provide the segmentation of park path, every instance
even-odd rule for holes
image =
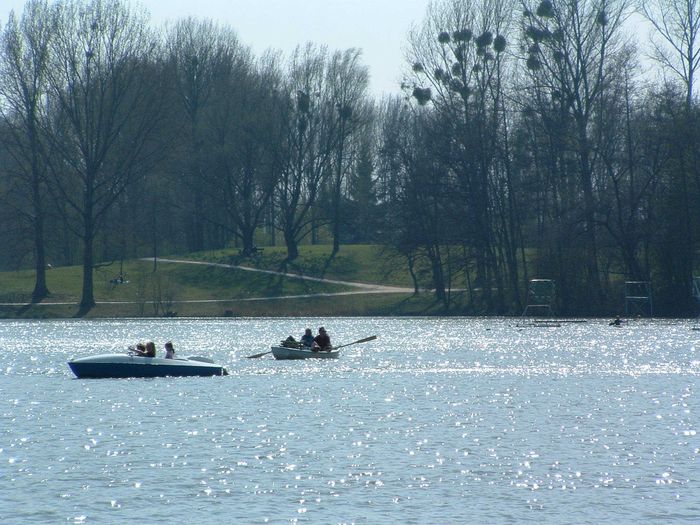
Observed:
[[[367,294],[414,293],[413,288],[377,284],[346,281],[309,276],[301,274],[254,268],[247,266],[231,264],[164,258],[157,258],[157,263],[186,264],[234,269],[284,277],[286,278],[310,281],[328,284],[335,284],[355,288],[356,290],[340,292],[324,292],[309,294],[290,295],[269,297],[259,297],[235,299],[237,301],[257,301],[283,299],[291,299],[317,297]],[[221,302],[221,300],[193,300],[187,302]],[[144,260],[153,261],[153,258],[144,258]]]
[[[220,263],[164,258],[156,258],[158,263],[195,265],[217,267],[281,276],[286,278],[303,280],[329,284],[335,284],[355,288],[354,290],[339,292],[323,292],[303,294],[276,296],[223,299],[174,300],[173,303],[218,303],[236,301],[262,301],[288,299],[300,299],[304,298],[342,296],[365,294],[389,294],[394,293],[411,294],[415,291],[411,288],[368,283],[363,283],[313,277],[295,273],[261,269],[239,265]],[[77,303],[71,302],[59,302],[43,301],[34,305],[39,306],[62,305],[70,306]],[[96,304],[131,304],[135,301],[96,301]],[[24,302],[7,302],[0,305],[5,306],[22,306],[28,304]],[[154,258],[144,258],[142,260],[153,262]]]

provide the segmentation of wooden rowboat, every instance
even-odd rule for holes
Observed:
[[[299,342],[286,340],[281,342],[280,346],[272,346],[271,350],[251,355],[246,357],[252,359],[261,357],[266,355],[272,353],[275,359],[296,359],[319,358],[323,359],[332,358],[338,358],[339,354],[339,349],[345,347],[374,340],[378,337],[374,335],[349,343],[333,347],[330,351],[314,351],[307,347],[303,347]]]
[[[333,358],[338,358],[340,353],[338,349],[333,349],[329,351],[314,351],[308,348],[295,348],[280,346],[272,346],[271,350],[274,357],[279,360],[316,358],[324,359]]]

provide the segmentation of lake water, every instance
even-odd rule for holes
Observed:
[[[294,523],[448,524],[455,523],[700,523],[700,400],[700,333],[690,321],[637,321],[616,329],[605,322],[564,323],[559,327],[519,327],[515,319],[340,319],[323,319],[336,345],[378,334],[377,341],[343,348],[340,360],[276,361],[269,355],[258,359],[245,359],[287,336],[320,325],[317,319],[224,319],[0,321],[0,524],[137,522],[146,524]],[[228,377],[107,380],[76,380],[65,363],[69,358],[123,350],[129,344],[152,338],[162,355],[163,341],[172,340],[181,355],[206,355],[228,367]]]

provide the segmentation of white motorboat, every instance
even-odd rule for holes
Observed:
[[[215,376],[228,375],[227,369],[207,358],[195,356],[184,358],[167,359],[158,357],[145,357],[130,353],[113,353],[78,358],[68,362],[69,367],[78,378],[131,378],[158,377]]]

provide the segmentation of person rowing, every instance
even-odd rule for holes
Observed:
[[[315,346],[311,347],[313,351],[328,351],[332,350],[332,346],[330,337],[326,331],[324,327],[319,327],[318,334],[314,339]]]

